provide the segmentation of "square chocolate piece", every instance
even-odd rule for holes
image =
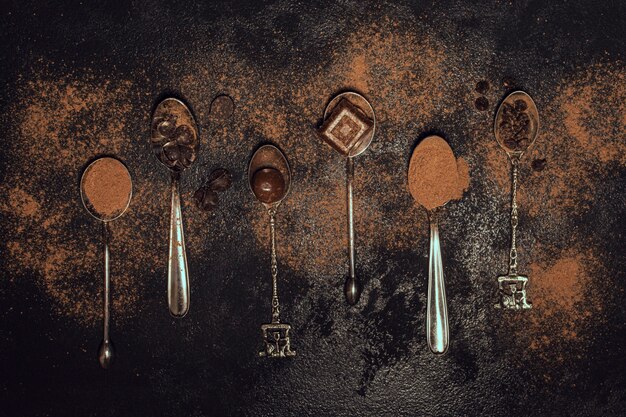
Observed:
[[[369,132],[373,126],[373,121],[366,116],[363,111],[348,100],[344,98],[335,107],[323,123],[318,132],[320,137],[338,151],[345,155],[349,155],[353,149],[357,147]]]

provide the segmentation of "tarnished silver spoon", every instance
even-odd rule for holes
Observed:
[[[259,352],[259,356],[276,358],[295,356],[296,352],[290,349],[290,335],[291,325],[280,322],[280,308],[277,284],[278,272],[276,250],[276,236],[275,227],[277,210],[289,191],[291,182],[291,173],[289,165],[283,153],[273,145],[262,145],[254,154],[249,164],[248,171],[248,179],[251,191],[254,195],[263,205],[269,214],[270,226],[271,255],[272,295],[272,322],[260,326],[264,343],[264,349]]]
[[[527,302],[526,289],[528,278],[517,273],[517,261],[516,238],[518,222],[517,190],[518,184],[518,169],[520,161],[524,153],[535,141],[538,133],[539,125],[539,117],[537,108],[532,98],[526,93],[522,91],[515,91],[507,96],[498,108],[494,123],[494,132],[497,142],[507,154],[512,166],[511,219],[511,247],[509,255],[509,270],[507,275],[498,276],[498,287],[500,298],[495,307],[515,310],[532,308],[531,304]]]
[[[91,216],[102,222],[103,226],[104,260],[103,322],[103,338],[98,351],[99,364],[105,369],[109,368],[113,362],[115,355],[115,350],[109,334],[110,308],[109,223],[122,215],[127,209],[130,203],[132,195],[132,183],[130,175],[124,164],[115,158],[105,157],[94,160],[84,171],[80,183],[80,194],[82,203]]]
[[[324,114],[324,120],[319,132],[320,137],[337,151],[346,157],[346,191],[349,263],[349,274],[346,278],[344,286],[344,295],[348,304],[355,305],[360,297],[362,288],[355,271],[356,258],[355,251],[354,214],[353,204],[354,158],[363,153],[370,145],[374,137],[376,125],[376,119],[374,111],[370,103],[361,95],[355,92],[344,92],[333,98],[326,107]]]
[[[175,317],[182,317],[188,312],[190,299],[189,277],[184,237],[182,213],[180,199],[180,176],[182,171],[187,168],[195,161],[199,148],[198,130],[193,116],[187,106],[178,99],[168,98],[159,103],[153,115],[151,133],[151,144],[154,152],[160,162],[171,170],[171,205],[168,268],[168,304],[170,313]]]

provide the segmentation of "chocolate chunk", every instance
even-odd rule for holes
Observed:
[[[488,109],[489,107],[489,103],[488,99],[482,96],[480,97],[478,97],[475,101],[475,105],[476,109],[480,111],[484,111]]]
[[[318,132],[320,137],[339,152],[345,155],[349,155],[352,150],[360,145],[373,126],[373,121],[367,117],[365,113],[358,107],[344,97],[336,106],[324,121]]]
[[[252,188],[255,195],[261,202],[271,204],[281,200],[284,196],[286,192],[284,177],[280,171],[274,168],[261,168],[254,173],[252,181]]]
[[[485,80],[481,80],[476,84],[475,91],[483,95],[487,93],[489,90],[490,86],[489,82]]]

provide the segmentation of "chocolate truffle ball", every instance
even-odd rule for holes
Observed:
[[[252,181],[252,188],[255,195],[261,202],[269,204],[274,203],[282,199],[286,192],[285,181],[281,172],[274,168],[261,168],[254,173]]]

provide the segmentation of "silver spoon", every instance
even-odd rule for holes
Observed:
[[[518,167],[523,154],[535,141],[538,133],[539,125],[538,110],[532,98],[526,93],[522,91],[515,91],[507,96],[499,106],[494,123],[494,134],[498,143],[507,154],[512,166],[511,219],[511,247],[509,255],[509,270],[507,275],[498,276],[498,286],[500,299],[496,307],[516,310],[533,308],[531,304],[527,302],[526,293],[526,288],[529,278],[518,274],[517,268],[516,234],[518,223],[517,191],[518,181]],[[524,138],[518,141],[513,139],[513,134],[517,138]]]
[[[272,292],[272,323],[263,324],[261,328],[264,344],[264,349],[258,353],[260,357],[286,357],[295,356],[296,352],[291,350],[290,343],[290,333],[291,327],[288,323],[280,323],[280,307],[277,287],[278,267],[277,269],[275,219],[277,209],[289,192],[291,181],[291,174],[289,165],[283,153],[273,145],[262,145],[254,154],[249,164],[248,171],[249,186],[254,195],[263,205],[269,214],[270,220],[271,258]]]
[[[169,244],[168,273],[168,304],[170,312],[174,317],[183,317],[188,312],[190,299],[189,277],[184,237],[182,213],[180,199],[180,173],[195,161],[199,148],[198,129],[193,116],[187,106],[179,100],[172,98],[168,98],[159,103],[153,115],[151,133],[151,142],[153,150],[159,161],[171,170],[171,206]]]
[[[427,210],[430,226],[429,276],[428,281],[427,310],[427,342],[430,349],[433,353],[442,354],[447,351],[449,344],[449,328],[444,276],[438,226],[438,218],[440,209],[448,203],[452,195],[438,195],[436,203],[429,200],[434,190],[410,187],[410,192],[414,199]],[[421,141],[413,152],[409,167],[409,184],[414,183],[414,176],[437,173],[437,175],[458,176],[456,159],[447,142],[439,136],[429,136]],[[446,149],[447,155],[443,163],[434,167],[427,166],[426,152],[431,145]]]
[[[340,103],[344,99],[348,101],[360,111],[364,113],[364,116],[372,121],[372,127],[361,136],[357,140],[351,147],[346,147],[338,141],[322,136],[335,149],[346,157],[346,191],[348,236],[349,266],[349,273],[344,285],[344,293],[347,303],[354,306],[358,301],[361,294],[362,288],[355,272],[355,242],[353,204],[353,193],[354,163],[353,158],[363,153],[370,145],[374,136],[376,125],[376,120],[373,108],[369,102],[360,94],[353,92],[345,92],[338,95],[331,100],[327,106],[324,113],[324,123],[328,122],[329,117],[334,114],[333,111]],[[357,126],[360,122],[350,111],[346,112],[345,111],[337,115],[337,123],[343,117],[352,119]]]
[[[129,172],[122,162],[114,158],[104,157],[95,160],[85,169],[81,177],[80,186],[80,194],[83,205],[91,216],[102,222],[103,226],[104,260],[103,322],[103,338],[98,351],[98,360],[103,369],[108,369],[113,362],[115,355],[115,349],[109,335],[110,307],[110,275],[109,262],[110,258],[109,251],[109,222],[114,220],[121,216],[127,209],[130,203],[132,196],[132,183]],[[86,192],[87,181],[93,180],[102,181],[102,177],[92,179],[90,175],[104,163],[109,163],[116,164],[120,170],[126,173],[129,187],[128,195],[124,205],[123,200],[114,212],[105,214],[98,212],[91,203]]]

